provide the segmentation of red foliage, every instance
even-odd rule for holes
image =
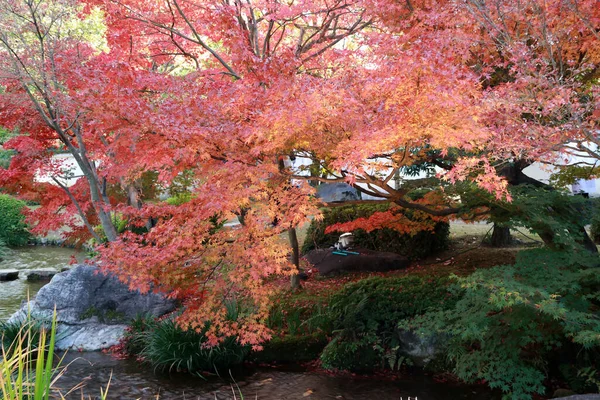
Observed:
[[[495,164],[504,160],[541,158],[567,141],[585,139],[597,127],[598,101],[586,101],[599,93],[592,81],[598,70],[600,9],[594,0],[567,2],[561,0],[411,1],[368,0],[279,2],[271,0],[221,2],[201,1],[89,0],[83,12],[73,0],[54,0],[54,6],[44,1],[35,11],[13,0],[1,0],[0,35],[11,34],[0,48],[0,125],[27,132],[6,145],[18,151],[8,170],[0,170],[0,186],[25,198],[40,201],[42,206],[28,215],[38,234],[69,225],[72,234],[83,239],[82,219],[94,226],[116,211],[140,224],[151,217],[156,225],[146,234],[126,233],[101,248],[102,266],[141,291],[159,290],[183,301],[186,312],[179,318],[183,325],[201,326],[211,319],[210,343],[237,333],[243,343],[257,344],[270,336],[263,324],[275,289],[263,283],[273,275],[295,273],[279,235],[318,213],[310,186],[290,184],[292,171],[280,168],[279,160],[293,153],[309,154],[320,160],[337,180],[359,183],[397,203],[405,201],[406,190],[389,187],[390,171],[431,161],[433,150],[443,162],[452,154],[466,154],[446,176],[450,181],[469,180],[500,197],[506,197],[506,182],[496,176]],[[192,201],[177,207],[164,204],[128,204],[106,195],[107,185],[129,187],[147,171],[157,171],[160,185],[167,186],[183,171],[190,171],[196,183]],[[75,30],[59,31],[67,25],[53,22],[85,16],[95,6],[105,10],[109,51],[99,51]],[[40,175],[57,176],[63,169],[52,156],[55,149],[69,150],[90,172],[68,190],[35,179]],[[334,229],[390,227],[410,234],[436,220],[423,217],[412,223],[393,210]],[[252,308],[235,322],[226,320],[224,299],[238,296],[248,298]],[[244,214],[244,225],[238,229],[215,230],[209,219],[216,215],[225,220]],[[442,211],[454,201],[441,196],[418,204],[445,217]],[[45,13],[44,19],[27,18],[32,11]],[[35,39],[40,31],[48,33],[41,41]]]

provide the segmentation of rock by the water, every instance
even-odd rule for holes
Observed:
[[[19,273],[19,271],[15,269],[3,269],[5,270],[0,270],[0,281],[10,281],[18,279]]]
[[[400,343],[400,351],[411,358],[414,364],[418,366],[423,366],[427,364],[439,354],[444,344],[445,344],[443,338],[438,335],[424,336],[418,334],[412,331],[406,330],[398,330],[396,333]]]
[[[318,186],[316,196],[326,203],[333,202],[340,202],[358,200],[359,196],[357,190],[353,187],[347,183],[339,182],[341,183],[322,184]]]
[[[367,271],[382,272],[407,268],[410,263],[409,259],[399,254],[386,252],[380,252],[363,249],[354,249],[353,251],[358,252],[358,255],[351,254],[344,256],[333,254],[334,249],[315,249],[306,254],[304,258],[316,268],[321,275],[333,275],[345,272],[356,272]]]
[[[582,394],[580,395],[576,395],[565,397],[556,398],[555,400],[600,400],[600,394]]]
[[[40,269],[24,271],[28,281],[50,281],[58,272],[57,270],[50,268],[43,268],[45,269]]]
[[[48,284],[41,288],[34,299],[24,306],[8,320],[11,321],[25,320],[29,308],[32,318],[51,321],[55,305],[57,312],[57,338],[56,347],[61,350],[73,347],[80,350],[93,351],[110,347],[117,344],[122,337],[129,321],[141,314],[159,316],[174,310],[176,305],[174,301],[166,299],[158,294],[142,294],[137,291],[132,291],[115,277],[101,274],[96,266],[79,265],[67,271],[56,274]]]

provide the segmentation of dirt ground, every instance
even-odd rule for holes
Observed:
[[[512,231],[513,238],[516,239],[513,246],[505,248],[493,248],[485,244],[484,238],[491,233],[491,225],[484,222],[468,224],[461,221],[450,223],[450,247],[443,252],[427,258],[412,262],[408,268],[401,270],[385,272],[376,272],[348,273],[340,276],[330,277],[324,277],[313,271],[312,266],[303,259],[301,266],[308,275],[308,280],[302,282],[303,290],[294,294],[288,293],[295,301],[312,303],[326,299],[328,294],[349,282],[357,281],[372,276],[400,276],[408,274],[439,275],[455,274],[461,276],[467,275],[478,269],[515,263],[516,254],[521,250],[538,246],[542,244],[536,234],[525,231]],[[271,283],[281,288],[289,288],[289,278],[283,277]],[[298,229],[298,236],[301,245],[306,235],[308,224]]]

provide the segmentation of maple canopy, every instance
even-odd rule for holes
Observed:
[[[390,185],[397,173],[439,167],[446,182],[467,180],[503,199],[507,197],[507,181],[497,174],[499,166],[510,161],[542,159],[566,143],[590,141],[598,127],[598,83],[600,10],[595,0],[478,0],[456,1],[323,0],[277,1],[89,0],[84,5],[70,0],[0,0],[0,125],[28,133],[13,139],[5,146],[17,151],[9,169],[0,171],[0,182],[4,188],[43,205],[28,216],[38,233],[68,225],[73,236],[103,238],[92,228],[100,223],[108,243],[99,247],[103,266],[137,289],[162,291],[185,302],[181,323],[201,328],[209,319],[212,344],[225,335],[239,335],[241,343],[259,344],[270,335],[263,325],[274,288],[264,283],[271,275],[296,273],[280,234],[319,214],[313,188],[306,181],[343,181],[359,185],[361,191],[440,218],[467,212],[454,198],[438,190],[415,202],[405,195],[414,188],[408,181]],[[183,173],[193,181],[190,201],[177,205],[144,201],[143,177],[150,172],[157,175],[152,185],[167,188]],[[70,151],[85,176],[70,187],[62,183],[53,150]],[[238,322],[226,320],[225,299],[238,296],[251,300]],[[310,169],[292,169],[281,162],[289,156],[310,159]],[[118,235],[114,220],[118,214],[136,227]],[[237,229],[218,229],[221,222],[237,216],[244,222]],[[385,223],[407,232],[406,224],[377,215]],[[54,178],[54,185],[34,179],[42,173]],[[360,220],[353,227],[377,222]]]

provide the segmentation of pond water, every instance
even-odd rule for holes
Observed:
[[[500,398],[479,385],[475,387],[438,382],[428,376],[409,376],[396,380],[379,380],[371,377],[334,376],[321,372],[306,371],[298,367],[281,369],[246,367],[232,373],[233,378],[212,376],[206,380],[188,375],[173,375],[155,374],[152,369],[134,360],[119,360],[101,352],[83,353],[72,351],[66,354],[63,364],[67,366],[57,385],[63,394],[75,386],[83,384],[82,389],[65,396],[68,400],[82,399],[82,390],[87,400],[99,398],[101,388],[106,386],[110,378],[109,399],[114,400],[154,399],[167,400],[230,400],[234,399],[281,400],[303,399],[324,400],[334,399],[361,400],[371,399],[382,400],[452,400],[465,399],[490,400]],[[17,269],[22,271],[41,268],[52,268],[59,270],[68,264],[72,254],[79,259],[85,258],[83,254],[72,249],[53,247],[10,248],[0,264],[0,269]],[[18,280],[10,282],[0,282],[0,322],[9,317],[28,296],[33,297],[44,283],[28,283],[22,273]]]
[[[140,368],[140,364],[132,360],[116,360],[107,354],[97,353],[68,354],[64,362],[72,362],[58,385],[63,388],[68,389],[82,382],[86,385],[82,390],[71,394],[67,399],[81,399],[81,393],[94,398],[110,379],[109,399],[156,399],[158,394],[160,399],[189,400],[224,400],[241,399],[240,392],[244,399],[273,400],[311,399],[318,400],[334,399],[357,400],[451,400],[468,399],[489,400],[498,399],[483,387],[474,387],[437,382],[430,377],[419,375],[392,381],[375,379],[369,377],[333,376],[320,372],[305,371],[297,367],[282,369],[244,367],[243,371],[237,371],[232,374],[233,379],[212,377],[205,380],[184,375],[168,375],[154,374],[150,368]]]
[[[84,258],[84,254],[77,250],[68,248],[45,246],[30,246],[18,248],[7,248],[0,262],[0,269],[15,269],[22,271],[19,275],[19,279],[12,281],[4,282],[0,282],[0,321],[5,320],[20,307],[21,303],[29,297],[33,297],[37,292],[46,282],[28,282],[24,274],[25,270],[48,268],[60,271],[61,268],[67,267],[72,256],[76,256],[80,261]]]

